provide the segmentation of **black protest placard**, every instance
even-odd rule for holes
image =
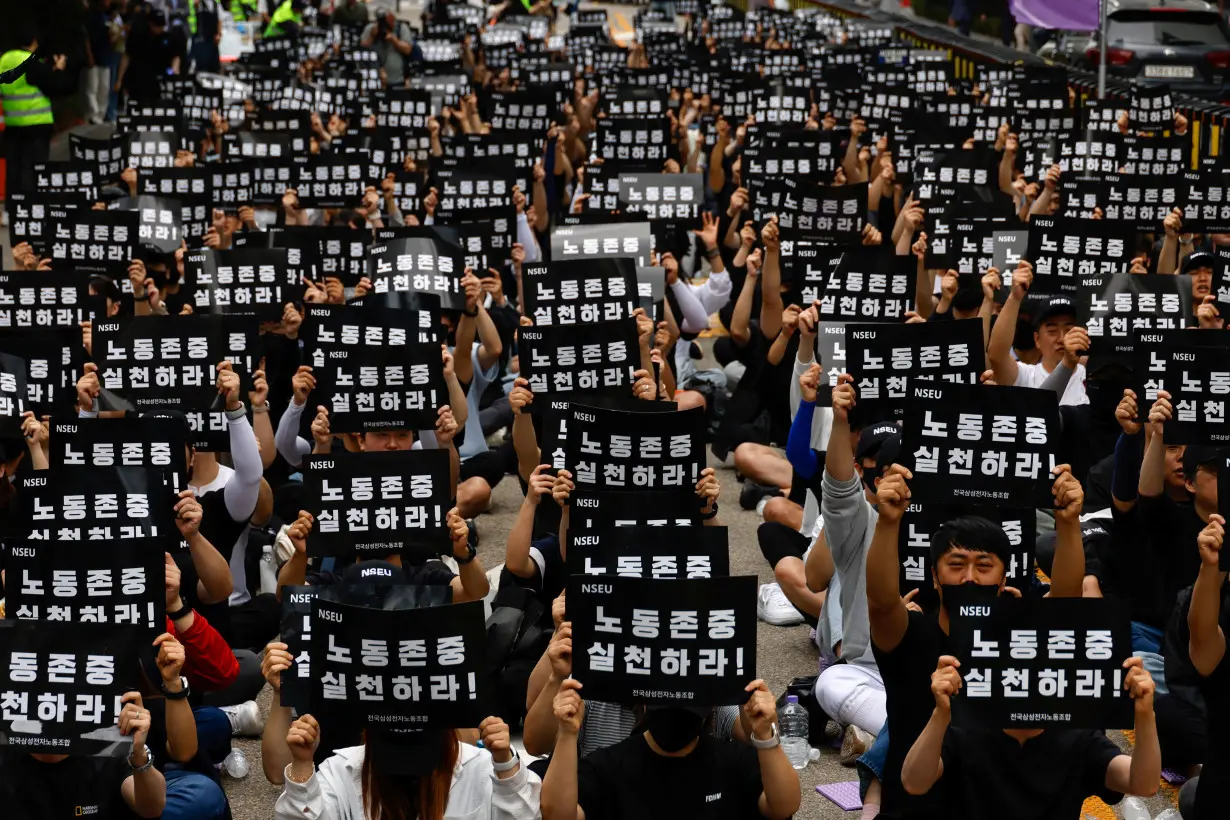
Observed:
[[[1134,251],[1131,227],[1104,220],[1068,219],[1035,215],[1031,217],[1026,257],[1034,266],[1033,292],[1045,293],[1077,292],[1080,279],[1100,274],[1127,273]]]
[[[587,698],[625,704],[637,702],[686,704],[708,706],[744,703],[747,683],[756,678],[755,578],[750,576],[666,581],[639,578],[572,576],[567,586],[567,616],[573,628],[573,677],[583,684]]]
[[[1230,394],[1230,364],[1225,347],[1201,346],[1201,336],[1212,331],[1193,331],[1171,334],[1170,343],[1162,350],[1165,361],[1165,388],[1170,394],[1174,418],[1164,426],[1164,437],[1166,444],[1230,446],[1230,426],[1227,422],[1227,398]]]
[[[22,357],[0,352],[0,434],[14,437],[19,436],[22,421],[21,416],[28,408],[28,391],[26,379],[28,368],[26,361]]]
[[[228,360],[241,375],[255,371],[261,356],[258,326],[249,317],[194,314],[173,317],[161,316],[131,317],[122,321],[94,322],[92,333],[94,362],[98,365],[102,391],[100,402],[102,410],[139,410],[144,413],[156,408],[184,411],[192,425],[196,449],[229,452],[229,434],[224,412],[213,407],[217,399],[217,364]]]
[[[185,285],[191,293],[194,312],[210,314],[252,314],[268,320],[280,320],[285,304],[302,299],[303,287],[298,271],[291,272],[288,263],[288,251],[284,248],[245,247],[222,250],[205,248],[188,251],[184,257]]]
[[[900,563],[900,588],[903,595],[913,589],[919,589],[925,597],[933,588],[933,578],[930,557],[931,539],[941,525],[960,517],[975,516],[987,519],[1003,530],[1008,537],[1011,553],[1005,569],[1006,584],[1022,590],[1032,583],[1037,525],[1035,511],[1029,508],[910,503],[902,518],[898,538],[898,550]]]
[[[669,136],[669,128],[666,118],[652,119],[603,118],[598,121],[597,134],[597,153],[604,161],[621,160],[653,165],[665,162],[673,146]]]
[[[704,204],[704,182],[701,174],[620,174],[618,198],[621,210],[627,214],[636,214],[652,220],[663,220],[688,224],[700,223],[700,210]]]
[[[578,488],[570,496],[570,528],[607,530],[614,527],[692,527],[701,525],[700,510],[703,502],[691,487],[685,490],[631,491],[624,492]]]
[[[316,524],[308,540],[309,556],[355,556],[382,559],[395,553],[414,564],[449,551],[450,542],[445,520],[454,494],[450,479],[450,461],[447,449],[427,449],[404,452],[341,453],[327,456],[307,456],[304,465],[305,507],[316,516]]]
[[[695,486],[705,465],[704,440],[704,413],[699,408],[668,414],[641,413],[574,404],[570,408],[571,415],[567,445],[567,463],[576,487],[609,490],[640,489],[648,490],[681,489]]]
[[[1230,520],[1230,450],[1222,450],[1217,464],[1218,496],[1218,512],[1225,520]],[[1222,549],[1219,553],[1219,569],[1223,572],[1230,570],[1230,549]]]
[[[416,89],[390,88],[376,96],[376,103],[374,112],[377,127],[386,127],[404,131],[425,129],[433,113],[432,96],[430,92]]]
[[[639,366],[639,344],[635,319],[593,324],[519,329],[519,341],[522,376],[529,381],[530,389],[537,395],[552,393],[595,393],[603,395],[629,395],[634,381],[633,374]]]
[[[1183,231],[1197,233],[1222,233],[1230,229],[1230,183],[1222,172],[1207,170],[1196,170],[1183,173],[1179,187],[1179,199],[1181,203]],[[1149,229],[1156,230],[1161,220]]]
[[[54,470],[79,467],[90,468],[137,467],[162,471],[167,486],[177,493],[187,488],[187,448],[190,444],[185,427],[178,419],[166,416],[147,415],[142,417],[52,419],[49,434],[49,465]]]
[[[1004,230],[996,229],[993,234],[993,253],[992,266],[1001,272],[1001,277],[1006,276],[1010,277],[1020,261],[1027,256],[1029,230]]]
[[[434,338],[426,341],[411,324],[421,321],[420,313],[366,306],[334,309],[319,318],[310,358],[317,381],[317,392],[330,414],[331,430],[336,433],[376,432],[394,430],[434,430],[438,408],[448,402],[440,348]]]
[[[112,272],[124,270],[135,256],[139,244],[138,215],[135,211],[74,210],[66,212],[63,218],[51,217],[48,243],[49,253],[54,268],[72,267],[79,271]]]
[[[99,549],[31,540],[11,545],[6,554],[6,618],[57,622],[126,625],[160,633],[165,630],[165,540],[139,539],[134,541],[121,540]]]
[[[475,727],[487,714],[488,700],[484,647],[486,633],[483,603],[479,601],[420,609],[380,610],[350,606],[316,598],[312,604],[311,655],[313,685],[311,702],[333,716],[342,712],[364,725],[432,729]]]
[[[916,382],[911,388],[905,414],[901,462],[913,471],[912,499],[919,503],[951,502],[958,500],[1005,506],[1053,507],[1053,469],[1057,466],[1060,431],[1057,395],[1052,391],[1018,387],[957,385],[938,381],[930,383]]]
[[[1130,619],[1125,602],[1114,598],[1018,598],[1002,596],[987,602],[944,601],[949,613],[954,654],[961,663],[962,690],[952,700],[953,721],[956,726],[995,728],[1127,729],[1133,725],[1133,700],[1123,686],[1127,675],[1122,663],[1132,654]]]
[[[69,133],[70,156],[74,160],[80,161],[95,169],[100,180],[118,180],[121,173],[126,167],[124,159],[124,147],[120,138],[88,138],[75,133]]]
[[[206,166],[213,192],[211,202],[231,212],[235,211],[241,205],[253,202],[254,175],[253,170],[254,163],[242,160],[208,165]]]
[[[556,109],[554,93],[548,90],[517,92],[493,92],[488,95],[488,102],[490,106],[490,122],[493,130],[533,131],[542,134],[550,127]]]
[[[1123,361],[1130,369],[1134,351],[1133,331],[1161,331],[1181,328],[1192,314],[1190,277],[1185,275],[1171,276],[1103,275],[1082,279],[1079,300],[1079,321],[1087,329],[1092,345],[1090,356],[1101,362],[1112,360]]]
[[[464,310],[465,296],[460,284],[464,268],[458,249],[438,240],[419,238],[399,238],[369,246],[367,253],[367,276],[372,283],[372,294],[427,293],[439,295],[441,308],[452,310]]]
[[[646,266],[650,264],[650,256],[653,246],[650,225],[646,222],[635,222],[600,225],[588,225],[556,227],[551,234],[551,259],[556,261],[574,258],[592,259],[618,257],[632,257],[638,259],[638,265]]]
[[[293,661],[291,668],[281,674],[280,705],[294,708],[301,714],[311,712],[312,672],[311,655],[312,617],[312,601],[318,597],[337,603],[386,610],[444,606],[452,603],[451,587],[443,585],[412,585],[386,586],[374,580],[370,582],[284,587],[281,600],[282,610],[279,634]]]
[[[818,298],[820,302],[818,310],[820,319],[853,322],[901,322],[914,305],[914,284],[916,264],[914,257],[886,256],[877,249],[861,249],[846,252],[828,276]]]
[[[79,323],[90,319],[92,312],[89,301],[89,273],[73,271],[38,271],[30,272],[0,273],[0,328],[63,327],[77,327]]]
[[[845,341],[847,350],[846,371],[853,376],[858,398],[859,416],[868,422],[904,417],[911,386],[930,380],[940,380],[951,383],[977,385],[984,366],[982,321],[977,319],[907,324],[845,324]]]
[[[442,224],[462,219],[489,219],[507,215],[509,209],[513,207],[513,190],[517,183],[514,176],[508,169],[497,162],[490,170],[467,169],[440,167],[433,168],[433,183],[438,189],[439,196],[436,217]]]
[[[540,450],[546,464],[548,460],[557,471],[568,467],[567,451],[568,429],[571,418],[571,399],[552,396],[540,404],[531,405],[531,411],[541,414],[542,422],[539,438]],[[578,405],[606,407],[634,412],[651,413],[675,412],[678,408],[674,401],[642,401],[629,395],[605,396],[590,394],[580,394],[575,399]]]
[[[307,157],[296,157],[292,167],[292,175],[285,188],[296,188],[300,208],[330,208],[357,207],[362,200],[367,186],[372,180],[367,179],[368,155],[366,150]]]
[[[202,237],[211,223],[212,207],[215,200],[213,187],[214,171],[206,166],[141,171],[139,175],[139,191],[141,195],[177,203],[180,211],[179,222],[185,237],[195,239]]]
[[[180,141],[177,133],[166,131],[139,131],[124,135],[124,155],[127,168],[144,169],[168,169],[173,167]]]
[[[1133,86],[1129,112],[1129,129],[1138,132],[1156,132],[1174,129],[1175,108],[1169,86],[1165,84]]]
[[[183,237],[182,214],[181,204],[176,200],[144,195],[126,198],[108,204],[108,210],[131,210],[137,214],[138,241],[141,246],[151,247],[162,253],[172,253],[181,247]]]
[[[524,310],[536,327],[623,320],[631,317],[638,304],[637,267],[633,258],[611,258],[595,260],[572,260],[541,264],[525,264],[522,270]]]
[[[10,246],[15,246],[23,242],[29,243],[34,251],[41,256],[49,252],[49,245],[52,232],[51,225],[53,217],[62,220],[66,219],[69,213],[88,207],[87,200],[74,201],[76,194],[28,192],[8,192],[4,203],[9,221]]]
[[[158,470],[133,467],[112,467],[86,471],[40,472],[20,480],[22,510],[29,529],[20,536],[34,540],[56,542],[111,541],[147,538],[178,541],[179,535],[174,523],[174,494],[164,484],[162,473]]]
[[[831,407],[832,391],[838,384],[839,375],[847,372],[849,362],[846,323],[825,321],[817,323],[816,330],[814,360],[823,367],[816,401],[818,407]]]
[[[0,329],[0,353],[16,357],[25,362],[26,409],[40,418],[50,415],[73,414],[76,398],[75,384],[80,375],[85,356],[80,328],[65,327],[32,329]]]
[[[842,248],[786,240],[781,243],[781,254],[784,265],[788,266],[789,272],[800,296],[800,304],[809,306],[820,298],[828,279],[833,275],[845,252]]]
[[[144,638],[131,627],[95,624],[52,624],[43,622],[19,621],[0,628],[0,663],[8,670],[0,689],[0,701],[5,705],[0,718],[0,745],[24,753],[87,755],[100,754],[127,755],[132,743],[116,731],[122,693],[137,688],[140,670],[136,660]]]
[[[567,534],[567,558],[570,575],[616,576],[665,580],[729,577],[729,550],[727,527],[697,527],[684,539],[669,528],[634,526],[605,529],[581,529],[571,525]]]

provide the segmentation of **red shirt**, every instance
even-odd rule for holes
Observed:
[[[192,689],[199,692],[216,691],[226,688],[237,679],[239,665],[229,645],[197,610],[192,626],[183,632],[178,632],[171,621],[167,619],[167,630],[185,647],[185,660],[182,670],[183,676],[187,678]]]

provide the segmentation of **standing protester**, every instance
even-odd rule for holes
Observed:
[[[180,29],[168,29],[166,15],[160,10],[154,9],[143,15],[133,18],[115,84],[115,91],[124,93],[128,99],[138,103],[148,103],[159,98],[161,77],[179,73],[181,61],[183,35]]]
[[[397,19],[392,10],[376,9],[374,15],[374,21],[364,29],[360,41],[363,46],[373,49],[377,55],[379,65],[385,84],[390,87],[400,87],[405,84],[409,62],[423,59],[407,22]]]
[[[38,30],[29,25],[23,25],[16,30],[16,40],[19,45],[0,56],[0,100],[3,104],[6,130],[5,139],[5,157],[8,170],[7,191],[21,193],[34,190],[34,165],[48,160],[54,120],[51,101],[45,90],[50,87],[53,73],[66,71],[66,57],[62,54],[54,55],[50,64],[37,55],[39,44]]]

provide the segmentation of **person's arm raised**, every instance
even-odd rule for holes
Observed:
[[[268,782],[274,785],[283,785],[285,768],[292,762],[291,752],[285,741],[292,722],[292,711],[290,707],[281,705],[280,698],[281,675],[294,665],[287,644],[275,641],[267,644],[261,665],[262,674],[272,689],[272,704],[261,736],[261,752],[262,768]]]
[[[204,512],[192,489],[187,489],[181,492],[174,508],[176,525],[182,537],[188,544],[193,564],[198,576],[196,595],[201,603],[210,604],[226,601],[233,590],[233,580],[228,563],[210,541],[199,532]]]
[[[1118,755],[1108,764],[1104,782],[1108,789],[1119,793],[1146,797],[1154,795],[1158,791],[1162,770],[1161,753],[1153,705],[1155,689],[1155,683],[1148,671],[1143,668],[1143,658],[1133,657],[1125,661],[1124,668],[1128,669],[1124,684],[1134,702],[1134,747],[1131,755]]]
[[[908,626],[908,612],[900,594],[898,545],[901,520],[909,505],[910,491],[907,481],[913,476],[904,465],[894,464],[888,467],[877,491],[877,498],[879,515],[868,550],[866,562],[866,591],[872,640],[877,648],[884,652],[892,652],[905,636]]]
[[[839,482],[848,482],[854,475],[854,443],[849,421],[849,413],[856,406],[857,398],[852,376],[846,372],[838,375],[838,385],[832,389],[832,405],[833,417],[828,445],[826,451],[825,469],[829,476]]]
[[[799,778],[779,742],[771,748],[757,750],[757,754],[763,789],[758,801],[759,815],[770,820],[787,820],[799,810],[801,800]],[[755,680],[744,689],[751,694],[742,707],[742,719],[751,729],[751,740],[766,741],[772,739],[776,713],[774,698],[766,683],[762,680]]]
[[[277,583],[276,598],[281,601],[283,588],[289,586],[303,586],[306,582],[307,557],[306,550],[306,540],[314,524],[314,515],[304,510],[300,510],[298,518],[288,528],[286,533],[294,548],[294,553],[279,571]]]
[[[1081,597],[1085,570],[1085,558],[1080,517],[1083,506],[1084,493],[1081,484],[1072,473],[1070,465],[1064,464],[1053,469],[1056,476],[1052,489],[1055,502],[1055,515],[1056,545],[1051,574],[1051,586],[1047,597]]]
[[[765,339],[775,339],[780,329],[783,307],[781,292],[780,237],[777,217],[773,216],[761,230],[761,239],[764,246],[764,261],[761,277],[761,291],[762,303],[760,315],[760,331]]]
[[[961,663],[954,657],[945,655],[939,658],[936,671],[932,674],[931,687],[936,705],[929,721],[908,752],[901,770],[901,785],[909,795],[926,795],[945,773],[942,755],[943,741],[951,720],[951,697],[960,692],[962,680],[958,669]]]
[[[513,444],[517,459],[519,476],[528,483],[540,460],[540,450],[532,420],[527,409],[533,402],[534,397],[527,379],[518,376],[509,395],[510,407],[514,413],[514,419],[512,427]]]
[[[1226,650],[1226,637],[1219,623],[1221,592],[1228,574],[1220,569],[1220,552],[1224,543],[1225,521],[1221,515],[1213,514],[1199,536],[1197,543],[1201,560],[1201,566],[1194,586],[1188,614],[1189,642],[1189,653],[1193,666],[1202,677],[1209,677],[1223,661]]]
[[[1033,275],[1032,265],[1023,259],[1013,273],[1011,289],[991,333],[987,354],[997,384],[1010,386],[1016,383],[1018,372],[1017,362],[1012,355],[1012,344],[1015,336],[1017,320],[1021,304],[1032,283]]]
[[[578,764],[578,735],[584,719],[584,703],[580,695],[581,683],[570,678],[561,683],[558,691],[553,700],[553,711],[558,725],[555,744],[550,766],[543,781],[541,793],[541,808],[543,820],[584,820],[585,814],[579,803],[577,768]]]
[[[1170,394],[1164,390],[1160,390],[1148,416],[1147,437],[1144,454],[1141,464],[1138,491],[1139,497],[1156,498],[1163,494],[1165,485],[1165,444],[1163,438],[1164,425],[1174,417]]]
[[[471,352],[477,329],[478,303],[481,297],[481,287],[477,278],[468,268],[460,281],[465,293],[465,306],[456,328],[456,343],[454,347],[454,370],[457,378],[462,385],[468,387],[472,383],[474,375],[474,364]]]
[[[448,512],[446,522],[449,530],[453,556],[458,564],[458,574],[451,582],[454,603],[484,600],[490,589],[490,585],[480,560],[476,554],[470,559],[468,542],[469,532],[468,526],[455,507]]]

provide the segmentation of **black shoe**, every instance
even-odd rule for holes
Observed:
[[[476,549],[479,544],[479,533],[475,519],[469,517],[466,521],[468,529],[468,544]]]
[[[762,498],[774,497],[780,494],[780,488],[761,484],[748,480],[741,489],[739,499],[740,506],[745,510],[755,510]]]
[[[703,358],[703,353],[699,345],[694,341],[689,344],[689,357],[694,360],[699,360]]]

